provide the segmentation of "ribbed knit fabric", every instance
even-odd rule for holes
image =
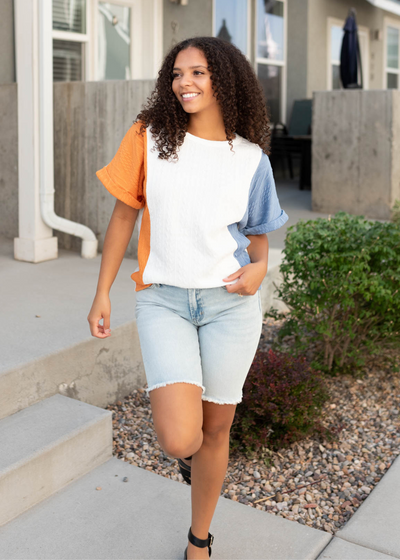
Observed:
[[[132,276],[136,283],[136,290],[144,289],[154,282],[186,288],[208,288],[226,285],[223,279],[251,261],[245,247],[250,243],[246,236],[267,233],[279,228],[287,221],[288,217],[279,204],[269,159],[258,146],[237,135],[233,142],[233,152],[228,141],[212,141],[203,139],[186,132],[184,143],[178,150],[178,162],[160,160],[149,128],[143,136],[138,135],[139,123],[135,123],[128,131],[112,161],[96,174],[110,192],[127,204],[140,209],[138,219],[139,234],[138,253],[139,266]]]

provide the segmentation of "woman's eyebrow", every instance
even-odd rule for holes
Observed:
[[[197,68],[201,67],[206,69],[208,68],[202,65],[198,65],[189,67],[191,69]],[[181,70],[180,68],[174,67],[173,70]]]

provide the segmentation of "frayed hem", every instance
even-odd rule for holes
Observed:
[[[154,385],[149,388],[145,389],[147,396],[148,396],[150,391],[154,389],[160,388],[169,385],[177,383],[187,383],[195,385],[202,388],[202,395],[203,395],[205,391],[205,387],[199,383],[193,381],[181,380],[177,380],[175,381],[170,381],[161,383]]]
[[[238,401],[223,401],[225,402],[206,396],[202,395],[202,400],[203,400],[217,404],[223,405],[225,404],[234,405],[238,404],[243,400],[241,399]]]

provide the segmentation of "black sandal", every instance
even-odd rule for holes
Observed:
[[[211,549],[211,544],[212,546],[214,540],[214,536],[209,533],[208,534],[208,538],[206,539],[200,539],[194,536],[191,531],[191,526],[189,529],[188,538],[191,543],[196,546],[202,548],[208,546],[209,557],[211,557],[212,550]],[[184,553],[184,560],[187,560],[187,546]]]
[[[191,466],[188,465],[181,460],[183,459],[178,458],[178,462],[179,470],[182,475],[183,478],[190,486],[191,482]],[[188,460],[191,460],[192,456],[189,457],[184,459]]]

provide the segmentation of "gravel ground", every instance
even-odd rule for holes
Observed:
[[[327,379],[330,398],[323,409],[323,424],[337,429],[338,433],[334,441],[329,442],[310,437],[276,453],[265,449],[264,458],[250,460],[237,452],[231,455],[222,491],[224,497],[244,504],[333,534],[346,523],[382,477],[400,452],[400,376],[391,372],[386,366],[376,364],[368,368],[363,378],[344,376]],[[185,484],[179,471],[176,459],[165,455],[158,443],[153,427],[150,402],[142,387],[124,399],[106,408],[113,412],[114,446],[113,454],[120,459]],[[265,319],[259,349],[268,350],[280,325],[272,319]]]

